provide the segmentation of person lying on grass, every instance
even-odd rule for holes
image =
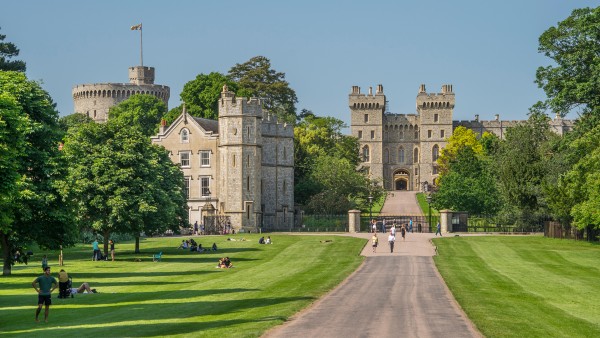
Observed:
[[[71,288],[71,293],[72,295],[77,294],[83,294],[84,292],[84,291],[88,293],[97,293],[97,290],[95,289],[91,289],[89,285],[89,283],[85,282],[81,284],[82,285],[78,288]]]

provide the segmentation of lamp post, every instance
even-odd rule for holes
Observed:
[[[431,232],[432,227],[431,222],[431,205],[430,207],[431,199],[431,195],[427,195],[426,199],[428,204],[428,214],[429,222],[428,220],[429,226],[429,231]]]
[[[370,209],[370,221],[368,227],[367,232],[369,232],[371,231],[372,215],[372,205],[373,197],[374,196],[370,195],[368,197]]]

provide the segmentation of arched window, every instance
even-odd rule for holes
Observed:
[[[367,145],[365,145],[362,150],[362,154],[363,162],[370,162],[370,155],[369,146]]]
[[[185,128],[184,127],[181,131],[180,135],[181,139],[181,143],[189,143],[189,130]]]
[[[405,160],[405,151],[403,147],[400,147],[398,151],[398,162],[402,164]]]
[[[384,163],[390,163],[389,152],[390,151],[386,148],[384,151]]]
[[[419,162],[419,152],[418,148],[415,148],[413,152],[413,163],[415,163],[415,164]]]
[[[438,159],[439,155],[439,147],[437,144],[433,146],[432,151],[432,161],[434,161],[434,162]]]

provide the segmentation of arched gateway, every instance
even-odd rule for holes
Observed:
[[[396,170],[393,175],[394,189],[397,190],[410,190],[409,187],[409,175],[408,171],[401,169],[400,170]]]

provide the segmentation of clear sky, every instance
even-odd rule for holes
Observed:
[[[427,92],[440,92],[442,84],[452,84],[456,96],[455,119],[466,120],[479,113],[481,120],[492,120],[495,114],[506,120],[525,119],[530,106],[545,96],[534,83],[536,67],[550,64],[550,60],[537,51],[539,34],[567,17],[574,8],[599,6],[598,1],[558,0],[351,1],[306,0],[300,1],[197,1],[55,0],[3,0],[0,4],[0,33],[7,35],[5,42],[14,42],[21,51],[19,58],[27,63],[27,74],[30,79],[39,80],[55,101],[61,115],[73,114],[72,87],[78,84],[118,82],[128,82],[128,67],[140,64],[139,31],[130,31],[130,26],[143,22],[144,65],[156,67],[156,83],[171,86],[170,108],[180,104],[180,93],[185,83],[202,73],[218,72],[225,73],[234,65],[259,55],[269,58],[275,70],[282,72],[298,96],[298,111],[306,107],[320,116],[333,116],[349,124],[348,95],[353,85],[359,85],[364,93],[382,83],[392,113],[415,113],[415,98],[421,83],[426,84]]]

